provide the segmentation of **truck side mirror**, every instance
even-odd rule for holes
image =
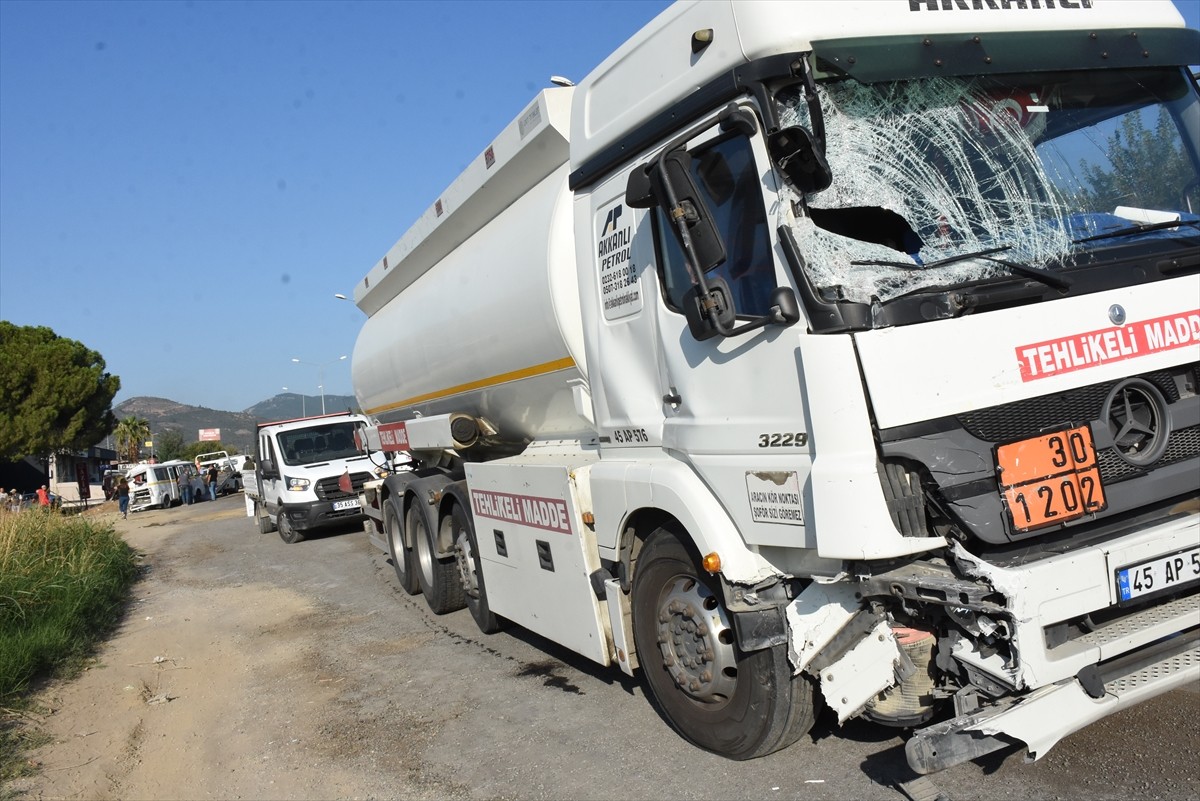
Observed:
[[[822,149],[818,147],[809,131],[801,126],[790,126],[770,134],[768,138],[768,150],[772,160],[787,179],[801,192],[805,194],[815,193],[828,188],[832,181],[832,173]]]
[[[723,277],[715,276],[708,279],[708,292],[706,296],[699,286],[693,285],[685,294],[682,301],[683,309],[690,332],[696,340],[701,341],[723,334],[733,328],[736,322],[736,315],[729,286]]]
[[[650,168],[649,178],[654,196],[666,214],[674,234],[696,275],[702,275],[726,261],[725,246],[717,230],[710,210],[691,173],[692,155],[682,147],[662,155]],[[691,247],[683,239],[685,230]]]
[[[278,474],[273,461],[266,459],[259,461],[261,474],[265,477],[272,477]]]
[[[789,287],[777,287],[772,294],[769,316],[772,323],[788,326],[800,320],[800,312],[798,302],[794,291]]]

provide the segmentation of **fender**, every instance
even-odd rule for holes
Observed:
[[[877,455],[861,378],[857,369],[858,357],[850,338],[810,336],[801,338],[798,348],[805,387],[820,389],[808,392],[808,430],[813,432],[813,460],[806,494],[819,557],[832,559],[855,560],[890,559],[944,547],[947,541],[941,537],[903,537],[894,525],[884,500],[877,471]]]
[[[782,573],[747,547],[739,531],[711,491],[686,463],[665,457],[652,461],[643,459],[636,462],[601,461],[591,467],[591,487],[596,519],[596,535],[601,558],[615,561],[619,559],[620,536],[631,516],[648,509],[660,510],[675,518],[687,532],[700,555],[716,552],[721,556],[721,574],[729,582],[752,585]]]

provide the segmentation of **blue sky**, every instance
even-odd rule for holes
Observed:
[[[349,360],[363,317],[352,303],[333,299],[351,288],[554,73],[577,80],[668,4],[663,0],[612,0],[596,2],[181,2],[0,0],[0,317],[20,325],[45,325],[100,352],[123,385],[117,400],[145,394],[218,409],[239,410],[284,390],[317,395],[321,362],[327,394],[351,394]],[[1176,0],[1192,27],[1200,25],[1200,0]]]
[[[352,303],[333,299],[336,292],[352,295],[354,285],[461,171],[555,74],[580,79],[619,44],[657,14],[667,2],[210,2],[31,2],[0,0],[0,317],[20,325],[45,325],[98,351],[123,382],[117,400],[145,394],[218,409],[239,410],[288,388],[317,396],[320,370],[290,359],[322,364],[350,354],[364,317]],[[352,395],[349,358],[324,369],[326,392]]]

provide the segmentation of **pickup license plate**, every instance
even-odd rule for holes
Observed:
[[[1189,550],[1166,556],[1159,557],[1115,570],[1116,588],[1119,601],[1126,602],[1145,595],[1175,588],[1196,580],[1200,579],[1200,545]]]
[[[357,509],[361,507],[358,499],[351,499],[347,500],[333,501],[333,510],[336,511],[351,509]]]
[[[1081,426],[998,446],[996,452],[1000,489],[1014,529],[1023,532],[1076,519],[1088,514],[1101,511],[1107,506],[1098,468],[1094,443],[1089,427]]]

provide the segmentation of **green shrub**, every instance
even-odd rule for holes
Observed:
[[[80,660],[117,620],[137,571],[134,553],[116,534],[112,526],[84,517],[66,517],[30,510],[19,513],[0,513],[0,703],[11,700],[26,690],[33,679]]]

